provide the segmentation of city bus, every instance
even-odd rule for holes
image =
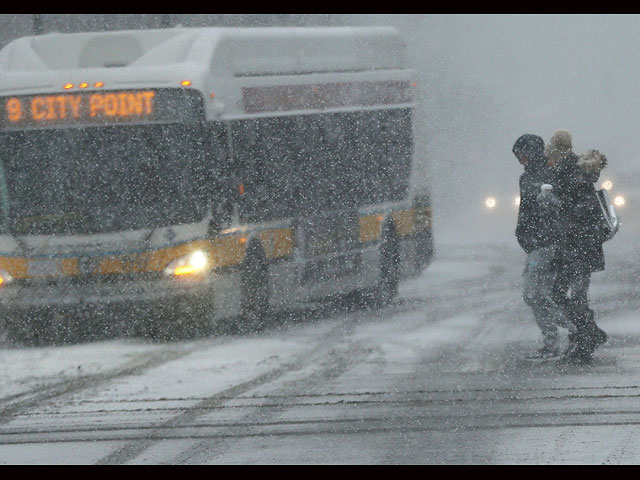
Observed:
[[[433,255],[432,216],[428,188],[415,178],[415,71],[407,64],[405,43],[395,29],[384,27],[186,28],[49,34],[15,39],[0,51],[0,307],[4,327],[13,339],[47,340],[55,332],[74,331],[102,318],[104,329],[123,325],[157,336],[191,334],[229,320],[245,331],[264,325],[270,314],[338,296],[383,305],[395,297],[400,280],[421,273]]]

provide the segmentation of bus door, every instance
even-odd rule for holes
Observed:
[[[296,235],[299,248],[298,252],[302,260],[299,272],[299,280],[301,285],[307,287],[337,280],[359,274],[362,268],[362,256],[359,232],[359,213],[355,210],[349,210],[317,215],[303,218],[298,222]]]

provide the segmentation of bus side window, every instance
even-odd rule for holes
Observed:
[[[233,142],[232,146],[233,154],[237,162],[238,179],[244,190],[244,194],[239,197],[240,214],[244,221],[264,221],[275,218],[287,216],[287,210],[291,205],[292,201],[285,201],[284,196],[287,191],[287,184],[290,180],[289,176],[282,168],[289,163],[289,152],[287,146],[288,135],[282,130],[287,128],[287,118],[264,118],[235,121],[232,125]]]

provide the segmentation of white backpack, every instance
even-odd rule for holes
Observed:
[[[606,190],[602,189],[600,190],[596,190],[596,195],[600,208],[600,217],[599,224],[604,236],[604,241],[609,240],[615,236],[621,225],[621,221],[617,215],[614,207],[611,203],[608,194]]]

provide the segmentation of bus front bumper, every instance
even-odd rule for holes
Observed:
[[[118,313],[128,316],[137,316],[180,310],[188,310],[192,307],[201,306],[210,296],[213,281],[211,277],[188,279],[179,279],[167,277],[152,278],[141,278],[111,279],[107,281],[76,280],[66,281],[17,283],[0,287],[0,311],[5,318],[32,316],[40,314],[63,312],[76,312],[80,314],[95,314]]]

